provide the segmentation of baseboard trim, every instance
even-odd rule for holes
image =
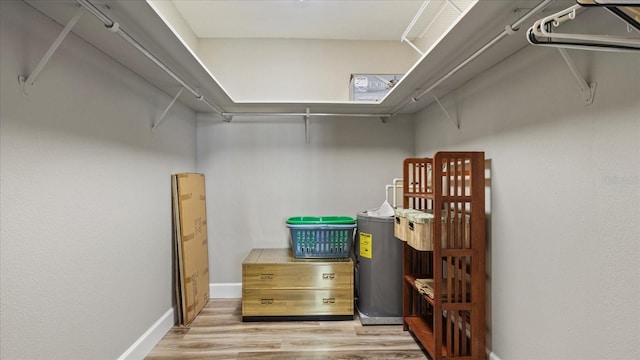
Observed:
[[[495,353],[491,352],[489,354],[489,360],[501,360]]]
[[[174,310],[172,307],[163,315],[118,358],[118,360],[134,360],[143,359],[168,332],[174,326]]]
[[[132,360],[143,359],[174,325],[174,310],[172,307],[159,319],[118,358],[118,360]],[[210,283],[210,298],[242,298],[242,283]]]
[[[210,298],[226,299],[233,298],[242,298],[242,283],[210,283]]]

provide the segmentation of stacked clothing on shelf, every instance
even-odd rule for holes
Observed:
[[[415,284],[417,288],[420,293],[429,297],[432,299],[434,298],[433,283],[433,279],[415,279]]]

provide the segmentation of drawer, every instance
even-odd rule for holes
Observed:
[[[314,263],[308,262],[306,263],[268,264],[243,264],[243,288],[248,289],[323,289],[348,288],[353,288],[353,266],[352,262],[333,263]]]
[[[242,306],[242,316],[301,316],[324,315],[353,315],[353,289],[347,289],[289,290],[255,289],[243,289]]]

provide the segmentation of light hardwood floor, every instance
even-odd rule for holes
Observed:
[[[362,326],[358,319],[346,321],[301,321],[279,322],[241,322],[241,299],[211,299],[207,305],[188,328],[174,327],[167,334],[146,357],[147,360],[186,359],[259,359],[263,360],[316,359],[421,359],[427,358],[409,333],[402,330],[400,325],[382,325]]]

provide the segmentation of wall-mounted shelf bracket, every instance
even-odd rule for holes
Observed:
[[[69,21],[42,58],[28,77],[20,74],[18,78],[21,90],[24,95],[28,95],[35,82],[37,77],[57,49],[84,12],[84,7],[79,7],[75,14]]]
[[[569,67],[571,72],[577,81],[580,88],[581,94],[585,101],[585,105],[589,105],[592,104],[594,99],[597,83],[588,84],[573,61],[572,59],[564,48],[558,48],[559,52]]]
[[[420,54],[420,56],[424,56],[424,53],[414,44],[408,39],[404,37],[401,40],[401,42],[404,42],[411,46],[414,50]]]
[[[463,10],[459,7],[451,0],[447,0],[447,4],[448,3],[457,10],[459,14],[462,14]]]
[[[178,98],[181,95],[185,88],[181,87],[179,91],[156,121],[152,120],[151,125],[151,130],[153,131],[163,120],[165,116]]]
[[[446,116],[457,128],[458,129],[460,129],[460,123],[459,118],[456,118],[456,120],[454,120],[443,105],[435,94],[432,94],[433,97],[437,103],[440,107],[443,112]]]
[[[404,42],[411,46],[414,50],[420,54],[420,56],[424,56],[426,54],[409,40],[409,35],[414,29],[414,27],[420,22],[418,21],[422,16],[422,15],[431,2],[431,0],[425,0],[410,23],[401,37],[401,42]],[[464,11],[451,0],[446,0],[446,4],[440,7],[439,12],[435,15],[431,21],[422,31],[421,35],[412,35],[413,39],[418,39],[422,37],[431,27],[441,15],[445,9],[447,4],[453,7],[460,15]]]
[[[306,110],[306,115],[304,116],[305,124],[305,134],[306,144],[309,144],[310,142],[309,124],[310,116],[310,108],[307,107]]]

